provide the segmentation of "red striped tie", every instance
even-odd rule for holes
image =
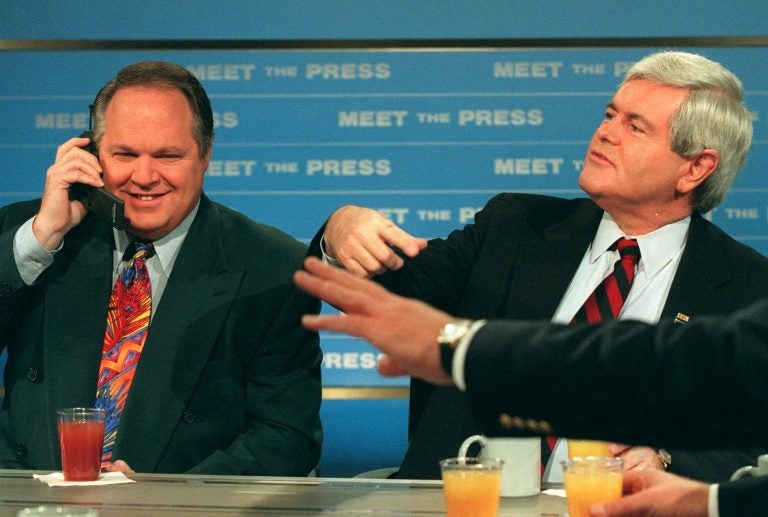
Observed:
[[[595,289],[577,312],[571,321],[572,324],[586,322],[593,324],[617,318],[629,293],[635,274],[635,268],[640,256],[640,250],[636,240],[632,239],[621,238],[612,244],[608,251],[619,251],[620,259],[615,263],[613,272],[606,277]],[[556,443],[556,437],[548,436],[542,443],[542,474]]]
[[[608,250],[618,250],[621,258],[615,263],[613,273],[607,276],[595,289],[572,319],[572,323],[588,322],[592,324],[617,318],[629,293],[635,274],[635,267],[640,257],[640,250],[636,240],[623,238],[616,241]]]

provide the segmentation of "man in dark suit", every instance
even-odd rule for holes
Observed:
[[[259,224],[207,198],[201,191],[213,144],[213,119],[210,103],[200,83],[184,68],[165,62],[144,62],[126,67],[100,91],[94,103],[94,140],[99,158],[83,149],[89,138],[73,138],[58,147],[55,163],[48,169],[42,200],[17,203],[0,209],[0,342],[8,351],[3,409],[0,413],[0,465],[7,468],[60,469],[55,409],[94,405],[111,289],[117,275],[126,266],[120,257],[134,237],[152,242],[156,254],[146,261],[152,288],[151,321],[119,423],[108,470],[249,475],[307,475],[318,461],[322,437],[319,410],[321,396],[320,353],[317,334],[300,326],[300,314],[319,310],[319,301],[296,290],[290,279],[307,249],[280,230]],[[125,232],[96,217],[73,193],[77,184],[104,188],[125,202]]]
[[[721,66],[701,56],[678,52],[665,52],[649,56],[634,65],[607,106],[605,117],[591,140],[578,184],[591,198],[568,200],[545,196],[504,194],[495,197],[476,215],[475,222],[443,239],[426,241],[412,237],[374,211],[350,205],[335,211],[309,249],[336,261],[355,274],[369,276],[395,292],[420,299],[458,316],[471,318],[546,319],[556,322],[569,322],[590,293],[612,268],[618,253],[606,249],[621,236],[636,238],[641,251],[633,286],[618,318],[632,318],[652,323],[669,317],[683,324],[705,314],[727,314],[754,301],[768,291],[768,259],[724,234],[701,215],[721,202],[747,156],[752,134],[750,115],[742,103],[743,90],[737,78]],[[466,397],[453,388],[434,388],[417,380],[411,383],[410,443],[398,477],[439,477],[438,460],[455,454],[464,438],[477,432]],[[628,467],[660,468],[704,480],[722,480],[736,468],[765,451],[765,447],[699,452],[631,447],[621,452]],[[653,372],[640,368],[627,374],[653,377]]]
[[[384,352],[378,367],[385,376],[409,374],[434,384],[453,385],[466,394],[480,429],[490,436],[516,436],[537,433],[693,448],[761,445],[768,430],[768,391],[765,378],[768,362],[768,298],[725,317],[703,316],[684,326],[667,319],[654,326],[635,321],[614,321],[598,325],[558,325],[541,322],[501,320],[460,320],[414,299],[402,298],[373,283],[309,258],[294,278],[298,286],[340,308],[345,315],[306,315],[302,322],[310,329],[343,332],[364,338]],[[768,503],[768,477],[707,485],[652,469],[636,469],[624,473],[624,499],[595,507],[592,515],[621,516],[627,515],[688,516],[732,517],[762,516]],[[651,364],[653,373],[644,376],[626,373]],[[541,377],[550,375],[553,380],[545,388],[535,389]],[[595,379],[599,379],[601,389],[594,390]]]

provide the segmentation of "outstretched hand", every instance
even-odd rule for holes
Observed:
[[[395,295],[372,281],[357,277],[344,270],[325,264],[317,258],[310,257],[305,260],[305,270],[296,272],[293,279],[298,287],[340,309],[344,313],[337,315],[305,315],[302,319],[303,325],[312,330],[325,330],[345,333],[365,339],[385,353],[379,363],[379,371],[386,376],[409,374],[436,384],[451,384],[451,379],[441,368],[436,337],[443,326],[454,318],[419,301]]]

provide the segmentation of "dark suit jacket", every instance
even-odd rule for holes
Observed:
[[[465,374],[467,393],[481,428],[489,435],[517,435],[543,429],[570,436],[607,439],[622,442],[702,448],[762,445],[768,433],[768,297],[725,318],[697,317],[685,326],[667,320],[656,327],[632,321],[612,322],[597,326],[569,326],[509,321],[491,321],[474,336],[466,357]],[[720,484],[720,516],[764,515],[768,506],[768,476],[758,480],[750,479]],[[546,389],[530,390],[542,375],[551,375],[559,381]],[[650,372],[643,375],[627,375],[631,371]],[[601,389],[594,389],[598,378]]]
[[[475,223],[453,233],[446,239],[435,239],[413,260],[407,260],[405,268],[378,276],[376,280],[397,293],[421,299],[452,314],[470,318],[551,319],[597,229],[603,213],[590,199],[565,199],[534,195],[502,194],[492,199],[476,216]],[[768,259],[729,237],[698,214],[694,213],[685,250],[663,311],[663,318],[673,318],[680,312],[694,319],[701,314],[724,314],[748,304],[768,292]],[[465,396],[453,388],[438,388],[414,379],[411,384],[410,443],[399,474],[402,478],[439,478],[438,460],[455,455],[463,439],[480,431],[474,422]],[[690,453],[682,450],[671,450],[673,461],[672,471],[700,479],[724,479],[739,466],[752,462],[765,448]],[[642,365],[626,373],[653,377],[653,372]],[[318,245],[315,241],[309,248],[316,253]],[[673,415],[655,415],[654,418],[666,419]],[[543,389],[541,383],[526,389]]]
[[[320,352],[316,333],[306,331],[300,324],[301,314],[319,311],[319,302],[295,290],[291,274],[300,267],[306,247],[276,229],[261,225],[203,196],[197,215],[182,246],[152,322],[121,420],[113,457],[125,460],[135,471],[265,475],[305,475],[317,464],[322,438],[319,410],[321,397]],[[65,236],[63,249],[33,287],[23,286],[12,255],[12,239],[19,225],[37,212],[39,201],[14,204],[0,209],[0,342],[8,351],[3,409],[0,413],[0,466],[8,468],[61,469],[54,410],[64,407],[93,405],[111,282],[114,242],[111,227],[90,216]]]
[[[756,478],[743,479],[733,482],[721,483],[719,487],[718,500],[720,517],[763,517],[768,506],[768,475]]]

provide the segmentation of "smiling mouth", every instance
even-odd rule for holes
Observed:
[[[151,201],[162,196],[162,194],[153,195],[135,194],[130,194],[130,196],[141,201]]]

